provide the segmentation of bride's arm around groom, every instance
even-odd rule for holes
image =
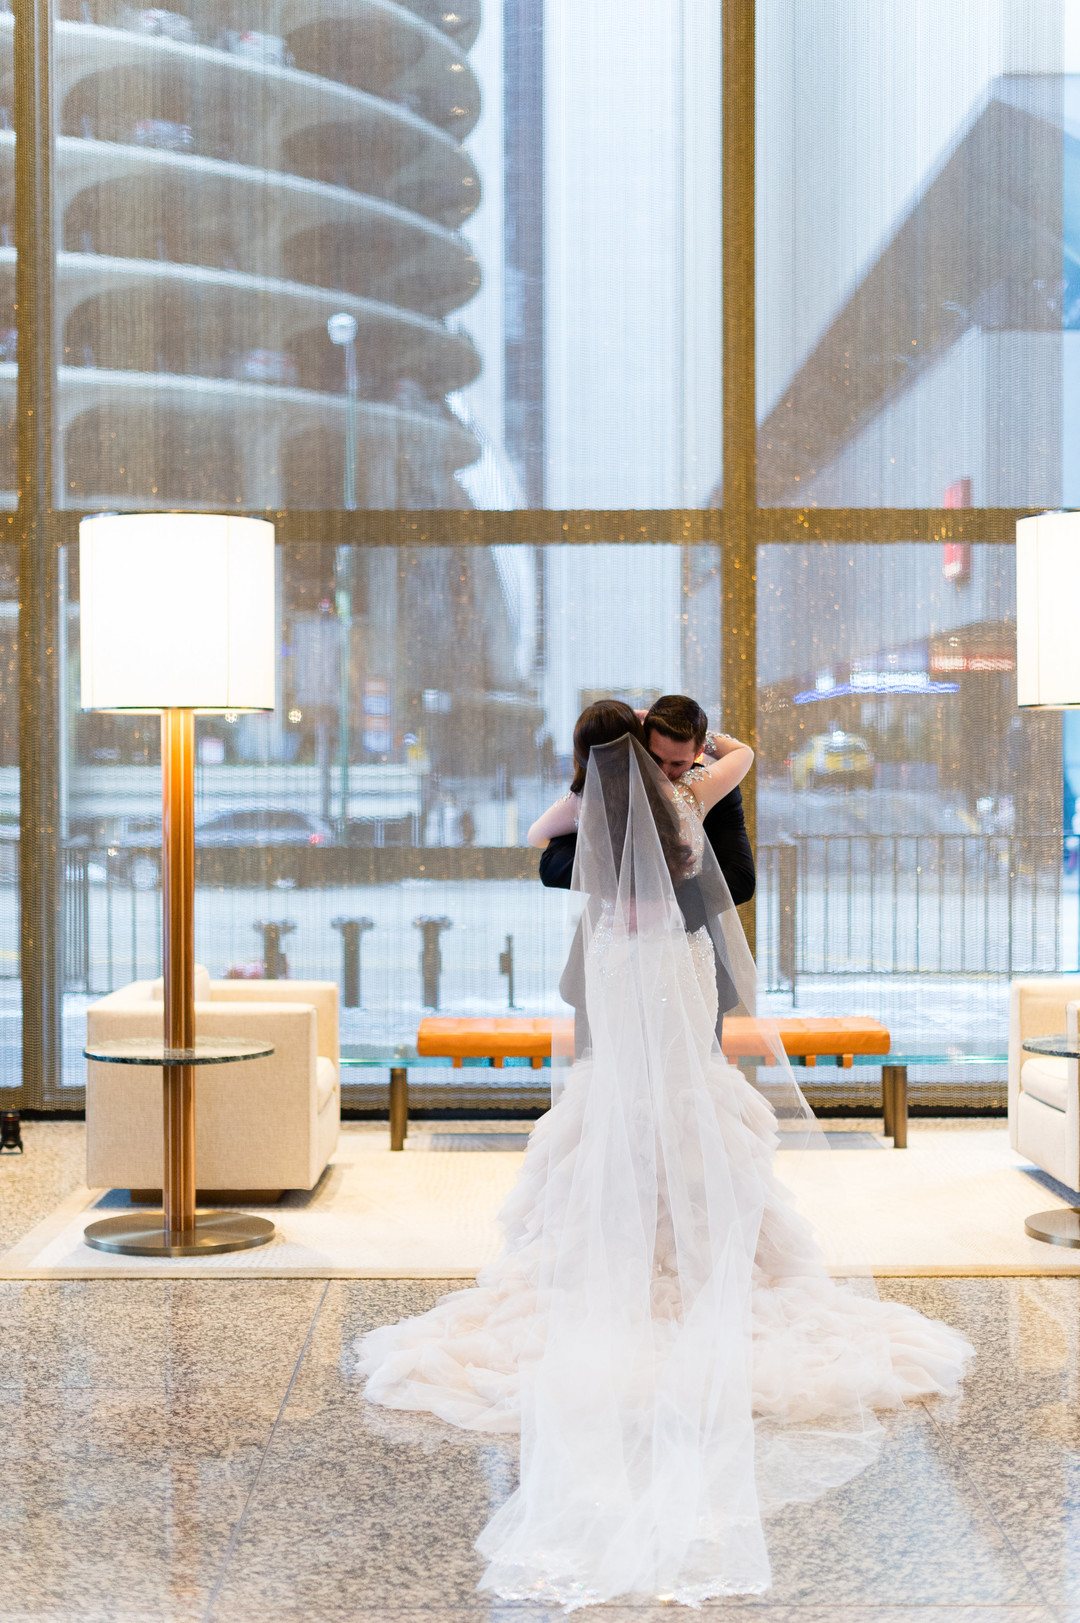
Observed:
[[[659,699],[648,713],[635,713],[616,701],[602,701],[583,712],[575,730],[575,765],[581,778],[588,745],[609,742],[629,731],[640,739],[671,782],[690,788],[704,813],[704,832],[715,854],[736,906],[753,899],[756,879],[753,853],[747,833],[739,784],[753,762],[753,750],[727,735],[707,732],[707,716],[692,698],[680,695]],[[542,851],[538,875],[544,887],[570,889],[577,844],[576,826],[581,796],[572,792],[553,804],[529,829],[528,842]],[[611,733],[611,737],[589,736],[602,731]]]

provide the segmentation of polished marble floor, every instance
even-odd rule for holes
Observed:
[[[352,1366],[352,1340],[368,1327],[429,1306],[443,1291],[439,1283],[293,1280],[188,1282],[149,1281],[0,1283],[0,1623],[347,1623],[549,1623],[561,1613],[480,1598],[473,1539],[514,1482],[513,1446],[365,1406]],[[787,1508],[769,1524],[775,1583],[766,1600],[709,1604],[706,1615],[742,1615],[763,1623],[1080,1623],[1080,1281],[1074,1279],[884,1280],[881,1291],[958,1325],[977,1344],[978,1358],[960,1404],[917,1404],[893,1422],[888,1443],[870,1471],[812,1505]],[[0,1241],[9,1245],[63,1193],[64,1165],[79,1151],[75,1124],[30,1124],[24,1161],[0,1159]],[[640,1605],[595,1608],[597,1623],[636,1623],[676,1615],[671,1607]]]

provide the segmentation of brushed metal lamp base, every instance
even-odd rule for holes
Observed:
[[[120,1215],[94,1223],[84,1231],[85,1244],[102,1251],[148,1257],[204,1256],[254,1248],[268,1243],[275,1235],[275,1225],[266,1219],[228,1211],[201,1210],[194,1213],[194,1229],[166,1231],[163,1211],[144,1210],[137,1213]]]
[[[1024,1220],[1025,1233],[1034,1238],[1055,1245],[1080,1249],[1080,1208],[1059,1208],[1036,1213]]]

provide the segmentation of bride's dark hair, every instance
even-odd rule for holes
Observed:
[[[644,746],[645,740],[641,723],[633,710],[623,702],[612,699],[604,699],[589,705],[580,715],[574,729],[573,742],[575,772],[570,792],[580,795],[584,788],[590,751],[594,747],[611,743],[628,734]]]
[[[620,870],[629,813],[631,776],[631,755],[635,755],[646,797],[657,831],[663,855],[674,887],[678,889],[685,880],[694,853],[683,838],[680,820],[666,783],[642,742],[631,734],[604,745],[595,745],[595,765],[602,785],[603,799],[616,875]]]

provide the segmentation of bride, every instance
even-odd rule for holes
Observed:
[[[768,1074],[781,1080],[756,1087],[725,1061],[716,1042],[717,984],[733,988],[742,1014],[754,1010],[753,960],[701,824],[705,809],[737,766],[728,750],[725,774],[698,767],[674,786],[656,770],[632,714],[625,737],[589,749],[582,795],[558,803],[540,822],[579,824],[573,888],[582,893],[579,1007],[587,1011],[588,1041],[552,1108],[532,1132],[520,1180],[501,1213],[505,1247],[472,1288],[453,1293],[419,1317],[373,1331],[359,1344],[370,1402],[430,1413],[463,1428],[521,1433],[521,1484],[486,1526],[476,1546],[488,1562],[480,1586],[508,1599],[548,1600],[570,1609],[623,1596],[656,1597],[695,1606],[711,1596],[764,1593],[771,1579],[762,1515],[783,1503],[812,1498],[870,1463],[883,1434],[875,1413],[921,1394],[954,1392],[971,1349],[956,1332],[903,1306],[879,1302],[870,1281],[833,1282],[808,1226],[773,1175],[777,1144],[825,1147],[773,1031]],[[687,887],[696,888],[702,907],[685,907]]]

